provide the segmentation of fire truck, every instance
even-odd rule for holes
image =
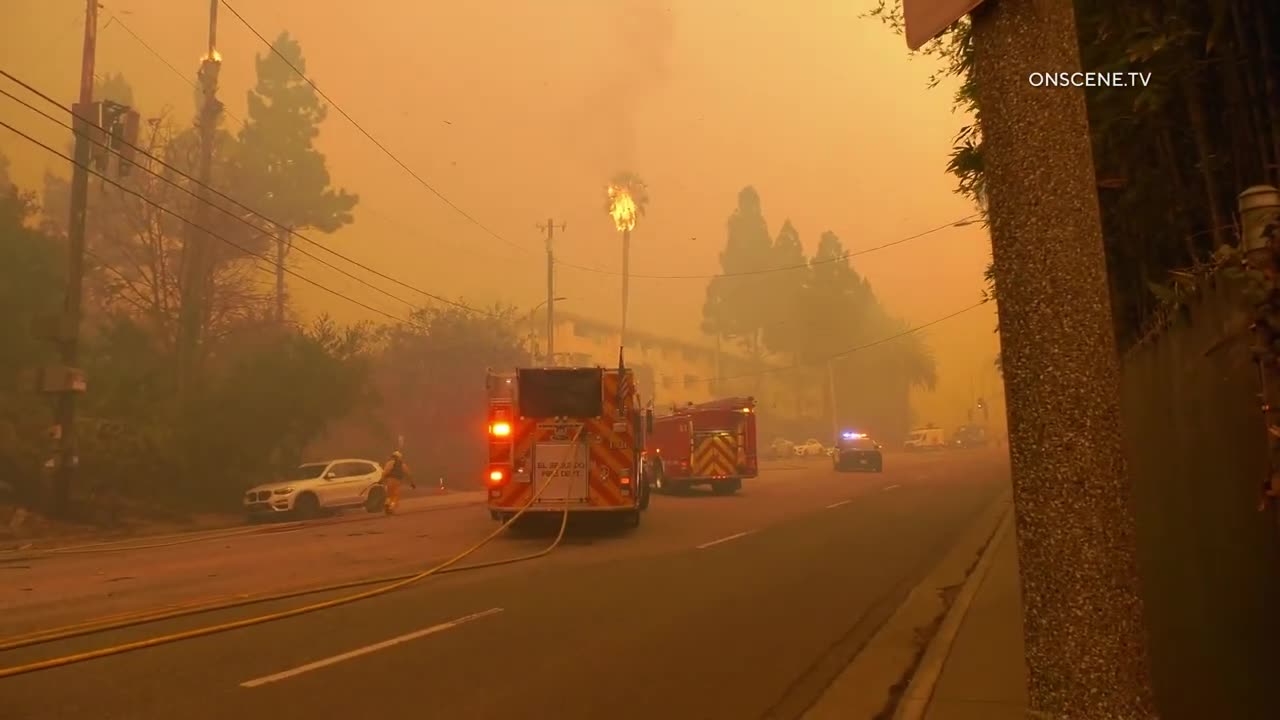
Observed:
[[[652,465],[652,481],[656,490],[666,493],[683,491],[695,485],[709,485],[714,493],[728,495],[741,489],[743,479],[758,477],[757,442],[755,412],[756,403],[754,397],[733,397],[675,408],[669,414],[656,418],[647,449],[654,454]]]
[[[490,516],[504,523],[527,505],[526,513],[571,512],[615,513],[626,526],[636,527],[649,503],[650,489],[643,468],[644,439],[653,422],[652,412],[641,408],[633,371],[621,366],[617,369],[544,367],[518,369],[513,373],[487,372],[489,453],[486,483]]]

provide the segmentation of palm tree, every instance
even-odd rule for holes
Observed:
[[[629,289],[629,254],[631,233],[638,218],[644,216],[649,202],[648,188],[644,181],[634,172],[624,171],[616,174],[610,182],[605,210],[610,214],[623,237],[621,345],[625,346]]]

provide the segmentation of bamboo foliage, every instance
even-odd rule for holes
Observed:
[[[1140,72],[1151,76],[1146,87],[1086,88],[1117,335],[1123,348],[1135,342],[1161,312],[1162,303],[1153,290],[1171,283],[1171,272],[1209,262],[1216,250],[1235,242],[1235,195],[1254,184],[1280,184],[1280,51],[1276,37],[1280,22],[1280,2],[1262,0],[1076,0],[1083,69],[1101,72]],[[977,120],[959,130],[948,165],[961,193],[981,203],[983,195],[981,113],[974,100],[968,20],[958,22],[921,52],[942,61],[942,75],[961,80],[956,107]],[[884,0],[868,15],[901,32],[901,0]],[[988,292],[998,295],[988,274]]]

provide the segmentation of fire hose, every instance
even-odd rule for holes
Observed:
[[[412,585],[434,575],[499,566],[544,557],[560,545],[566,532],[570,510],[565,506],[557,536],[551,544],[538,552],[516,557],[457,567],[453,566],[485,546],[509,528],[539,500],[554,478],[549,476],[537,489],[533,496],[496,530],[474,545],[439,564],[421,572],[408,575],[351,582],[279,594],[246,598],[224,603],[174,609],[153,614],[128,617],[104,624],[84,623],[7,640],[0,644],[0,652],[174,618],[272,601],[375,584],[390,583],[370,590],[285,610],[74,654],[0,669],[0,679],[64,666],[186,640],[198,638],[299,616],[380,596]],[[580,426],[571,442],[577,443],[582,431]]]

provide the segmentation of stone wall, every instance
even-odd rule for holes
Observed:
[[[1136,493],[1140,556],[1158,702],[1163,720],[1280,717],[1280,562],[1275,514],[1257,509],[1267,464],[1267,445],[1260,407],[1258,373],[1250,357],[1242,302],[1223,286],[1206,288],[1184,316],[1126,356],[1123,369],[1123,405],[1127,449]]]

